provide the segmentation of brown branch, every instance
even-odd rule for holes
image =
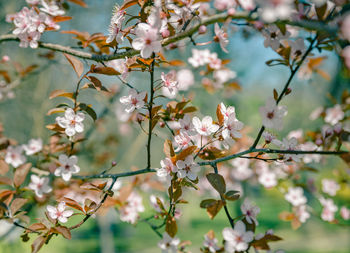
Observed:
[[[100,55],[92,53],[74,49],[70,47],[51,43],[39,42],[38,45],[41,48],[52,50],[65,53],[81,58],[85,59],[99,62],[106,61],[110,61],[116,59],[123,59],[126,57],[131,57],[140,53],[140,51],[132,49],[120,53],[105,55]],[[254,21],[258,18],[252,18],[248,12],[236,12],[236,14],[231,16],[226,13],[220,13],[204,19],[203,20],[186,31],[181,32],[169,38],[163,39],[161,42],[163,47],[164,47],[172,43],[174,43],[186,38],[191,38],[192,35],[197,32],[200,26],[205,25],[205,26],[219,22],[225,22],[228,18],[234,19],[250,21]],[[274,23],[288,24],[294,26],[295,26],[314,31],[325,31],[331,34],[337,34],[337,29],[320,22],[311,20],[306,20],[304,21],[278,21]],[[11,41],[20,41],[16,35],[10,34],[0,35],[0,42]]]

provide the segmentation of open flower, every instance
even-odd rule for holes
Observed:
[[[166,74],[163,72],[162,71],[161,78],[161,79],[163,83],[163,89],[167,89],[169,91],[170,95],[175,96],[177,91],[177,87],[178,83],[176,79],[176,71],[172,70]]]
[[[73,211],[71,210],[64,210],[66,209],[66,205],[65,202],[60,202],[57,207],[56,207],[49,205],[47,207],[48,215],[53,219],[57,220],[62,223],[66,223],[69,217],[73,215]]]
[[[294,206],[298,206],[306,204],[307,200],[303,193],[304,192],[302,188],[300,187],[290,187],[288,190],[287,194],[285,195],[285,199],[289,202]]]
[[[335,105],[335,106],[326,110],[325,122],[330,123],[328,124],[334,125],[338,123],[338,122],[344,118],[344,113],[340,105],[338,104]]]
[[[43,197],[43,194],[48,193],[52,191],[52,189],[49,185],[49,178],[47,177],[41,177],[41,178],[38,176],[33,174],[32,176],[31,174],[31,183],[29,184],[29,188],[32,189],[39,198]]]
[[[118,5],[115,5],[114,9],[114,13],[111,19],[109,27],[109,33],[106,43],[110,43],[111,42],[115,39],[117,42],[118,43],[122,43],[123,41],[123,35],[121,31],[122,31],[122,24],[125,18],[125,11],[120,9]]]
[[[15,168],[25,163],[26,161],[26,157],[22,154],[23,152],[23,147],[21,146],[9,146],[6,151],[5,160],[6,163],[11,165]]]
[[[176,165],[178,169],[178,176],[179,178],[183,178],[187,176],[190,180],[194,180],[197,178],[197,174],[200,169],[200,166],[196,163],[195,163],[192,155],[189,156],[188,155],[184,161],[180,160],[176,162]]]
[[[196,130],[200,135],[204,136],[208,136],[216,132],[219,128],[219,126],[213,123],[212,117],[208,116],[205,116],[202,120],[201,122],[198,117],[194,117],[192,121],[193,124]]]
[[[287,31],[284,35],[281,31],[275,24],[268,26],[268,28],[267,29],[262,31],[262,33],[265,38],[264,45],[266,48],[269,47],[276,51],[280,46],[281,42],[281,40],[286,39],[289,37],[290,33],[288,32]]]
[[[218,23],[215,23],[214,30],[216,36],[215,36],[214,40],[218,42],[219,42],[221,48],[224,52],[228,53],[227,49],[226,48],[229,42],[227,33],[222,29],[219,27]]]
[[[177,146],[177,149],[176,147],[175,152],[179,152],[182,149],[184,149],[188,147],[191,143],[191,139],[187,133],[188,132],[182,131],[180,131],[180,133],[174,137],[175,142]]]
[[[62,179],[65,181],[69,181],[72,175],[73,174],[78,173],[80,170],[80,168],[76,165],[78,161],[78,158],[75,156],[74,155],[69,157],[67,155],[61,154],[59,157],[60,167],[58,167],[55,171],[55,176],[62,176]]]
[[[144,211],[145,209],[142,203],[142,197],[136,192],[132,192],[129,196],[127,200],[127,204],[122,207],[119,211],[120,215],[120,220],[134,224],[137,220],[139,217],[139,213]]]
[[[56,121],[59,126],[65,129],[65,131],[66,135],[70,137],[75,135],[76,133],[80,133],[84,131],[84,127],[83,123],[82,123],[85,118],[85,117],[84,113],[80,112],[75,113],[73,109],[69,108],[67,108],[63,117],[60,116],[56,118]]]
[[[268,128],[272,128],[278,130],[282,130],[283,126],[283,118],[287,113],[287,108],[284,106],[278,106],[273,98],[269,98],[266,102],[265,106],[260,107],[259,110],[262,118],[262,122],[265,127]]]
[[[248,223],[252,224],[253,222],[257,225],[258,225],[258,221],[257,221],[256,217],[260,211],[260,208],[256,205],[252,203],[249,199],[245,199],[242,205],[241,206],[241,210],[246,219]]]
[[[207,248],[211,253],[215,253],[219,250],[221,249],[218,245],[218,240],[215,236],[213,231],[211,229],[205,236],[204,234],[204,239],[203,246]]]
[[[177,172],[178,169],[177,168],[172,162],[171,159],[167,158],[164,158],[166,159],[160,161],[161,168],[157,169],[156,169],[158,178],[159,177],[165,177],[169,176],[171,172]]]
[[[253,232],[251,231],[246,231],[246,227],[244,223],[241,221],[239,221],[235,224],[234,229],[230,228],[224,228],[223,232],[222,232],[224,240],[225,240],[225,248],[226,252],[231,253],[244,251],[248,249],[248,243],[252,241],[254,236]]]
[[[129,113],[133,112],[135,109],[139,109],[143,107],[145,104],[144,100],[146,95],[146,91],[139,93],[134,89],[132,89],[129,91],[129,95],[121,97],[120,100],[120,102],[126,106],[125,111]]]
[[[176,237],[173,238],[169,236],[169,235],[166,231],[165,233],[164,231],[162,240],[158,242],[158,246],[162,251],[162,253],[176,253],[177,251],[178,246],[180,243],[180,239]]]
[[[243,136],[242,135],[239,131],[243,129],[244,125],[243,123],[236,119],[236,118],[235,114],[231,114],[224,123],[224,128],[222,131],[222,136],[227,144],[231,145],[235,142],[233,138],[240,138]]]
[[[37,153],[41,151],[43,147],[43,143],[41,139],[39,138],[37,139],[31,139],[27,145],[23,145],[23,148],[26,153],[26,155],[32,155]]]
[[[331,196],[335,196],[337,191],[340,189],[340,185],[334,180],[330,179],[323,179],[322,182],[322,190],[325,194],[326,193]]]
[[[140,50],[141,52],[141,56],[144,58],[149,58],[152,54],[154,52],[159,52],[161,49],[161,43],[159,39],[159,34],[157,29],[148,24],[144,23],[139,23],[136,29],[136,38],[133,40],[132,45],[135,50]]]

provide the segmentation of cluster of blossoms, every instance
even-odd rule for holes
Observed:
[[[208,86],[212,86],[217,89],[218,88],[222,88],[225,83],[235,78],[237,73],[225,67],[223,61],[218,57],[217,53],[211,53],[208,49],[200,50],[196,49],[192,49],[192,55],[189,59],[188,57],[188,61],[195,69],[202,66],[206,66],[212,70],[213,74],[214,82],[206,77],[202,81],[203,85]]]
[[[120,220],[123,221],[133,224],[136,222],[139,217],[139,213],[144,211],[145,209],[142,203],[142,197],[137,193],[133,191],[126,200],[127,204],[122,207],[123,208],[119,209]]]
[[[54,17],[61,16],[65,14],[64,10],[59,7],[56,3],[56,1],[50,1],[42,0],[40,1],[27,1],[29,4],[35,6],[40,4],[42,6],[40,8],[34,7],[29,8],[24,6],[22,10],[15,14],[7,15],[6,20],[8,22],[12,22],[16,27],[13,32],[20,40],[20,47],[25,47],[38,48],[38,42],[42,34],[46,30],[57,30],[61,27],[54,21]]]
[[[29,140],[28,144],[15,146],[9,146],[6,151],[5,160],[6,163],[11,165],[15,168],[16,168],[25,163],[27,159],[23,153],[24,151],[27,156],[31,156],[36,154],[41,151],[43,147],[43,143],[41,139],[37,139],[33,139]]]

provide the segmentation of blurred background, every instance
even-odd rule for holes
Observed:
[[[203,89],[198,71],[194,71],[196,83],[187,93],[193,98],[192,104],[200,108],[200,114],[215,116],[216,107],[219,102],[235,106],[238,119],[251,128],[248,134],[254,138],[261,123],[258,109],[272,93],[274,87],[280,92],[290,73],[286,67],[268,67],[265,62],[278,56],[273,50],[264,48],[262,36],[249,29],[237,27],[230,39],[229,54],[223,53],[218,45],[206,46],[226,59],[230,59],[230,69],[237,73],[237,80],[242,89],[227,92],[222,90],[211,93]],[[48,96],[55,89],[73,90],[77,81],[75,74],[63,55],[58,53],[52,61],[37,56],[48,52],[42,49],[35,50],[19,48],[17,42],[0,43],[0,58],[5,55],[25,66],[36,64],[40,67],[24,78],[15,90],[15,98],[0,101],[0,122],[3,124],[5,135],[26,144],[29,139],[39,137],[47,141],[51,133],[44,126],[54,122],[55,116],[46,116],[47,111],[61,102],[60,98],[49,100]],[[110,172],[115,173],[133,166],[143,168],[146,152],[145,148],[147,136],[135,125],[126,131],[122,129],[122,123],[118,120],[117,103],[111,103],[104,94],[89,89],[82,91],[80,100],[92,105],[98,115],[107,107],[110,111],[101,124],[95,126],[89,117],[85,122],[86,129],[95,128],[79,155],[79,164],[83,173],[98,172],[112,161],[117,161],[119,165]],[[261,209],[257,231],[262,233],[271,228],[285,240],[272,244],[273,249],[283,249],[287,252],[350,252],[350,233],[349,228],[328,224],[314,217],[296,231],[291,230],[289,223],[278,220],[278,215],[281,211],[289,209],[289,205],[277,190],[265,190],[259,186],[244,187],[246,196],[255,201]],[[40,251],[44,253],[72,252],[79,253],[100,252],[105,253],[130,252],[151,253],[160,251],[157,247],[158,238],[145,222],[134,226],[119,221],[117,213],[112,211],[104,215],[90,220],[79,229],[73,232],[71,241],[56,237]],[[349,82],[341,73],[341,65],[337,55],[330,53],[321,53],[327,57],[321,68],[330,75],[329,81],[316,74],[309,80],[294,79],[291,87],[293,92],[282,101],[288,108],[288,115],[285,120],[285,127],[280,136],[284,136],[293,130],[299,129],[314,130],[323,122],[309,120],[309,115],[316,107],[331,105],[331,97],[338,99],[344,89],[349,89]],[[199,208],[200,199],[192,190],[184,197],[191,203],[180,208],[183,213],[179,227],[178,237],[182,240],[190,240],[193,244],[188,248],[197,253],[204,240],[204,235],[212,228],[221,242],[221,230],[229,224],[223,211],[213,220],[209,219],[204,209]],[[67,22],[61,23],[61,30],[72,30],[87,31],[91,34],[97,32],[107,34],[112,10],[115,3],[123,4],[119,1],[103,0],[105,1],[85,0],[90,8],[84,9],[71,3],[68,14],[74,18]],[[21,242],[19,238],[21,230],[10,228],[3,223],[0,227],[0,253],[30,252],[30,244]],[[24,0],[8,1],[0,0],[0,34],[11,33],[12,25],[5,22],[6,14],[18,12],[25,4]],[[157,130],[153,142],[152,162],[154,167],[158,167],[160,160],[164,158],[162,147],[164,140],[168,135],[167,131]],[[69,34],[62,34],[58,32],[45,32],[41,40],[71,46],[76,44]],[[332,175],[332,170],[338,166],[346,166],[337,158],[328,158],[325,163],[314,165],[324,174]],[[171,51],[166,53],[169,59],[187,59],[191,54],[192,45],[188,44],[180,50]],[[129,76],[128,81],[141,89],[146,89],[149,81],[145,83],[147,72]],[[102,78],[104,86],[116,88],[124,95],[127,91],[116,78]],[[143,201],[147,210],[140,216],[146,218],[153,213],[146,195]],[[239,214],[239,201],[229,205],[234,216]],[[43,209],[39,209],[32,217],[40,217],[43,213]],[[70,222],[74,224],[78,218],[73,217]],[[320,177],[316,174],[315,181]],[[155,74],[160,76],[160,71]]]

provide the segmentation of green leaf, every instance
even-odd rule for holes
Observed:
[[[96,121],[97,117],[97,115],[95,111],[88,105],[84,103],[80,103],[82,104],[79,104],[79,108],[84,111],[95,121]]]

